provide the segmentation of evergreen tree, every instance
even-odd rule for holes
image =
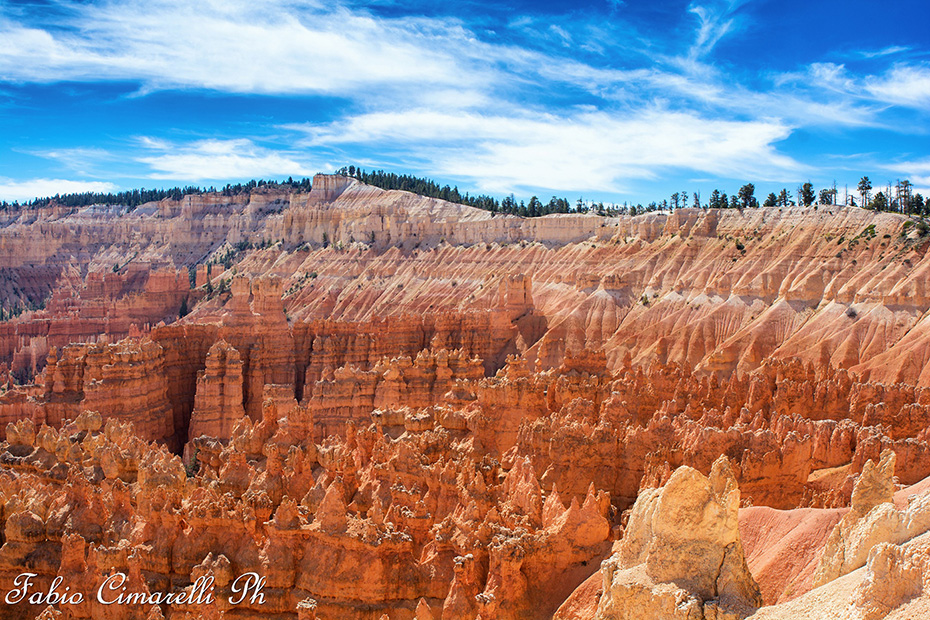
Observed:
[[[778,206],[785,207],[792,206],[795,204],[791,199],[792,197],[789,191],[784,187],[779,194],[777,200]]]
[[[805,182],[801,187],[799,195],[799,201],[805,206],[811,206],[813,203],[815,198],[815,194],[813,186],[810,182]]]
[[[858,184],[857,188],[861,197],[862,204],[866,205],[870,203],[869,197],[872,189],[872,185],[870,180],[868,176],[863,176]]]
[[[516,207],[515,199],[513,194],[508,195],[501,202],[501,212],[509,214],[513,214]]]
[[[528,209],[528,213],[529,217],[537,217],[542,215],[542,204],[536,196],[532,196],[529,203]]]
[[[770,193],[767,197],[763,203],[763,206],[768,207],[774,207],[778,205],[778,198],[775,193]]]
[[[926,203],[923,197],[920,193],[916,193],[912,198],[909,204],[908,212],[914,214],[922,215],[925,214]]]
[[[751,183],[747,183],[741,187],[738,193],[739,199],[739,203],[742,208],[753,208],[759,206],[754,196],[755,186]]]

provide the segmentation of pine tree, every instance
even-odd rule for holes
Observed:
[[[777,200],[778,206],[785,207],[792,206],[795,204],[791,199],[791,193],[784,187],[779,194]]]
[[[872,185],[870,180],[868,176],[863,176],[858,184],[857,188],[861,197],[862,203],[864,206],[870,203],[870,193],[872,189]]]
[[[812,184],[808,181],[802,185],[799,194],[799,199],[801,203],[805,206],[809,206],[813,204],[815,198],[815,194],[814,189]]]
[[[869,204],[870,208],[877,211],[886,211],[889,207],[889,203],[883,191],[879,191],[872,200]]]

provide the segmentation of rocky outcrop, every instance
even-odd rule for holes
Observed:
[[[674,214],[646,214],[629,219],[567,214],[528,219],[500,215],[402,192],[378,190],[349,179],[319,175],[308,194],[261,186],[248,195],[201,194],[142,206],[131,211],[119,208],[47,209],[26,213],[0,230],[0,262],[8,272],[8,288],[0,288],[0,299],[8,310],[20,302],[38,306],[55,290],[46,311],[22,316],[6,339],[0,333],[0,351],[24,350],[18,337],[45,337],[45,320],[83,339],[104,331],[122,337],[124,327],[176,320],[182,300],[188,296],[188,267],[199,290],[227,287],[237,274],[283,276],[287,308],[294,319],[366,321],[378,318],[488,309],[514,320],[520,309],[532,306],[532,317],[519,324],[530,361],[556,368],[567,351],[604,348],[611,369],[619,368],[628,352],[636,364],[675,362],[724,377],[757,369],[767,357],[790,358],[851,370],[870,381],[928,386],[930,351],[923,317],[930,300],[922,282],[928,268],[922,241],[900,215],[837,207],[818,211],[798,208],[707,211],[684,209]],[[58,322],[76,294],[82,309],[71,328]],[[77,324],[98,316],[97,302],[115,297],[132,301],[103,304],[108,324]],[[66,341],[52,339],[49,346],[62,346]]]
[[[876,547],[881,543],[898,545],[930,530],[930,496],[917,497],[902,511],[893,505],[895,454],[886,449],[877,465],[872,460],[868,461],[853,490],[850,510],[835,527],[828,540],[814,577],[814,588],[838,578],[864,565]]]
[[[881,543],[872,548],[865,566],[820,587],[791,602],[762,608],[750,618],[754,620],[859,620],[903,620],[926,617],[930,609],[930,593],[927,560],[930,555],[930,537],[923,535],[899,545]]]
[[[42,208],[4,216],[0,237],[0,422],[11,423],[0,449],[0,591],[27,562],[45,587],[59,574],[90,590],[103,570],[121,569],[147,591],[193,589],[198,577],[211,576],[225,595],[235,574],[254,569],[267,578],[266,603],[236,608],[206,602],[181,611],[126,608],[128,616],[276,618],[531,620],[626,616],[743,617],[761,603],[802,606],[826,592],[849,614],[902,613],[925,598],[916,537],[925,526],[923,499],[897,507],[888,502],[895,488],[930,477],[930,386],[926,243],[898,215],[853,209],[684,210],[615,219],[574,213],[525,220],[363,185],[352,179],[319,175],[309,193],[264,186],[238,196],[202,194],[137,207]],[[110,617],[90,601],[74,617]],[[40,609],[16,608],[18,616],[32,619]],[[9,309],[41,305],[10,319]]]
[[[25,418],[59,427],[66,419],[75,419],[84,411],[98,412],[105,419],[113,418],[134,423],[141,437],[150,440],[163,440],[176,447],[175,427],[168,396],[163,348],[148,338],[124,340],[118,343],[75,344],[69,345],[60,351],[53,349],[49,354],[41,385],[27,392],[24,400],[0,404],[0,419],[7,422]]]
[[[243,405],[243,378],[242,361],[238,351],[222,339],[211,347],[207,355],[205,369],[198,373],[196,394],[189,429],[189,440],[204,435],[225,441],[230,438],[234,425],[246,414]]]
[[[772,605],[792,600],[809,592],[813,587],[813,577],[831,532],[849,508],[824,509],[820,508],[799,508],[787,510],[779,510],[763,506],[753,506],[740,509],[740,532],[749,568],[759,586],[765,604]]]
[[[595,618],[599,620],[628,619],[656,619],[745,618],[763,603],[758,588],[746,565],[738,528],[739,490],[726,458],[722,457],[714,463],[709,478],[690,468],[679,468],[662,488],[644,492],[637,500],[617,552],[602,565],[603,591]]]

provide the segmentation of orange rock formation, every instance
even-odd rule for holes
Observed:
[[[930,366],[926,242],[903,216],[838,207],[675,212],[620,218],[575,214],[525,220],[320,175],[309,194],[262,188],[249,195],[204,194],[126,209],[50,207],[23,213],[0,229],[1,302],[38,307],[0,324],[0,421],[8,429],[0,450],[0,591],[9,592],[26,567],[46,590],[58,576],[89,597],[76,605],[7,604],[3,618],[215,618],[521,620],[640,617],[781,617],[819,597],[840,600],[863,619],[922,604],[924,500],[894,507],[895,485],[915,485],[930,476]],[[125,572],[132,592],[186,594],[192,603],[103,606],[91,594],[113,572]],[[263,599],[230,603],[238,576],[252,571],[264,577]],[[213,598],[195,595],[205,579],[214,585]]]

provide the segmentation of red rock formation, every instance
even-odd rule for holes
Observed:
[[[238,351],[223,340],[219,340],[211,347],[206,358],[206,368],[198,373],[196,394],[188,432],[190,439],[204,435],[226,440],[230,438],[233,427],[245,414],[243,403],[243,384],[242,361]]]
[[[0,306],[46,305],[0,323],[0,423],[11,423],[0,449],[0,590],[28,563],[44,588],[59,574],[90,591],[108,570],[121,569],[142,592],[195,591],[200,578],[214,578],[217,600],[174,608],[125,607],[123,617],[349,618],[540,619],[590,617],[608,590],[595,573],[616,538],[625,549],[646,517],[632,507],[680,483],[676,470],[727,482],[706,504],[727,513],[727,548],[735,539],[732,513],[742,502],[741,531],[748,563],[768,604],[806,598],[822,546],[854,558],[876,577],[859,588],[862,614],[898,607],[918,578],[900,529],[887,524],[908,514],[906,507],[856,511],[847,528],[897,533],[868,561],[873,545],[826,544],[826,532],[850,502],[855,507],[880,455],[895,455],[897,480],[907,486],[930,476],[930,332],[926,328],[926,243],[903,230],[904,216],[848,208],[697,211],[615,218],[573,214],[527,220],[367,186],[346,178],[319,176],[308,194],[263,187],[247,195],[206,194],[139,206],[34,209],[0,229]],[[618,571],[643,566],[652,585],[677,584],[704,612],[724,614],[705,578],[665,553],[663,529],[654,549]],[[253,569],[266,578],[264,603],[228,604],[235,576]],[[73,609],[9,607],[14,616],[121,617],[91,601]],[[756,605],[740,561],[724,585]],[[709,567],[721,544],[698,554]],[[876,585],[883,574],[896,584],[886,592]]]

